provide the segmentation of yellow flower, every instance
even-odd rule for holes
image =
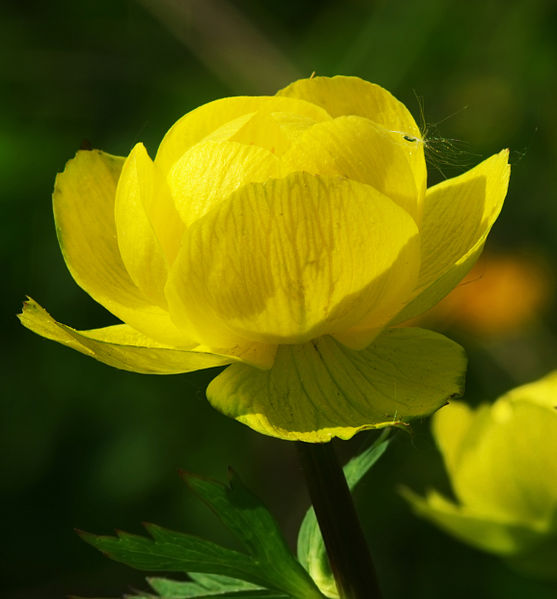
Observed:
[[[425,500],[406,490],[405,493],[417,512],[458,538],[476,547],[502,556],[521,569],[534,575],[557,578],[557,421],[557,370],[536,382],[519,387],[501,397],[493,405],[483,405],[475,411],[457,401],[434,415],[433,432],[441,452],[457,500],[456,504],[434,491],[429,491]]]
[[[261,432],[283,438],[319,442],[429,413],[461,390],[465,359],[459,346],[439,335],[418,329],[389,328],[431,307],[453,287],[472,267],[500,210],[507,188],[509,172],[506,150],[490,158],[466,173],[426,190],[426,169],[420,132],[408,110],[383,88],[354,77],[319,77],[297,81],[271,97],[231,97],[211,102],[185,115],[166,134],[153,161],[139,143],[126,159],[95,151],[80,151],[55,182],[54,211],[61,249],[74,280],[125,324],[80,333],[55,321],[33,301],[28,302],[20,318],[26,327],[114,366],[138,372],[175,373],[232,364],[209,385],[208,398],[216,408]]]

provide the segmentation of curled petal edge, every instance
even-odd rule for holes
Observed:
[[[316,443],[327,442],[336,437],[347,440],[361,430],[394,426],[405,427],[410,419],[432,413],[448,400],[463,393],[466,358],[462,347],[442,335],[421,329],[403,328],[386,330],[365,350],[357,351],[346,348],[331,337],[325,336],[304,344],[279,346],[274,365],[269,371],[259,371],[241,364],[233,364],[215,378],[207,388],[207,398],[216,409],[263,434],[284,439]]]
[[[126,324],[115,325],[98,329],[79,331],[56,321],[34,299],[28,298],[18,318],[25,327],[42,336],[65,345],[112,367],[143,374],[177,374],[226,365],[236,362],[256,363],[261,367],[267,367],[274,357],[273,348],[265,348],[250,347],[226,349],[220,354],[201,346],[185,350],[161,344],[145,336]]]

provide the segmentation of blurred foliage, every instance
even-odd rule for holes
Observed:
[[[5,290],[1,297],[3,386],[1,409],[3,527],[1,596],[13,599],[55,599],[69,594],[115,596],[134,586],[144,586],[140,575],[97,554],[73,533],[73,526],[104,534],[116,527],[139,532],[142,519],[219,539],[220,530],[208,513],[194,503],[175,474],[178,467],[222,479],[230,462],[273,510],[292,542],[307,501],[291,444],[262,437],[213,411],[202,396],[212,373],[166,377],[134,375],[113,370],[22,330],[14,316],[25,293],[31,294],[61,320],[79,328],[108,325],[115,320],[76,286],[64,266],[56,241],[49,201],[54,177],[85,139],[110,153],[125,154],[141,139],[153,155],[162,134],[180,115],[208,100],[241,93],[271,93],[294,78],[311,74],[355,74],[388,87],[426,124],[433,182],[451,176],[505,146],[512,149],[513,170],[508,201],[489,241],[490,247],[531,250],[555,267],[557,252],[557,205],[553,183],[557,152],[557,36],[557,6],[553,0],[377,1],[294,0],[274,3],[255,0],[88,0],[82,2],[22,0],[2,3],[0,14],[2,109],[0,113],[0,175],[2,180],[0,238]],[[400,435],[356,495],[387,598],[530,597],[540,599],[555,597],[555,589],[516,575],[495,559],[465,547],[412,516],[395,489],[401,483],[416,489],[447,486],[426,422],[415,424],[413,435]],[[495,343],[457,332],[453,336],[465,344],[470,355],[467,401],[475,404],[555,368],[557,322],[554,302],[534,326]],[[339,448],[347,454],[361,442],[359,437]]]

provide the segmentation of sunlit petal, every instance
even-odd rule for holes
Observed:
[[[267,371],[258,371],[239,365],[232,365],[211,382],[207,391],[210,402],[219,410],[260,432],[285,439],[312,442],[327,442],[333,437],[350,438],[360,430],[401,424],[414,417],[430,413],[451,397],[462,393],[466,358],[461,347],[439,334],[419,329],[389,329],[364,351],[351,351],[329,337],[323,337],[306,344],[279,347],[273,367]]]
[[[191,227],[170,275],[167,291],[171,313],[178,323],[184,318],[196,326],[199,340],[213,345],[229,341],[235,335],[265,343],[300,343],[321,335],[340,333],[360,323],[382,327],[399,308],[414,284],[419,264],[416,223],[404,210],[370,186],[339,178],[322,178],[299,172],[285,178],[245,186]]]
[[[317,121],[330,118],[327,112],[314,104],[293,98],[284,98],[273,96],[258,96],[251,97],[239,96],[217,100],[204,105],[188,113],[176,122],[166,134],[159,147],[155,160],[162,172],[167,172],[176,161],[192,146],[197,143],[220,127],[233,120],[244,115],[264,109],[270,112],[290,112]]]
[[[456,286],[472,267],[481,253],[487,236],[500,212],[507,190],[510,171],[508,163],[508,150],[503,150],[462,175],[443,182],[429,189],[425,198],[420,232],[422,260],[415,298],[397,318],[396,322],[402,322],[425,311],[439,301]]]
[[[110,366],[134,372],[152,374],[175,374],[229,364],[235,360],[233,358],[192,350],[181,350],[161,344],[143,335],[136,330],[125,324],[110,326],[105,328],[82,331],[78,331],[56,321],[37,303],[30,299],[24,305],[23,311],[19,316],[22,324],[39,335],[63,344]]]
[[[67,163],[65,171],[57,176],[53,198],[53,205],[59,242],[67,265],[75,281],[92,297],[119,318],[145,334],[163,342],[184,346],[192,345],[191,339],[173,324],[167,311],[153,304],[134,283],[124,265],[118,248],[114,212],[116,188],[124,159],[95,150],[78,152],[75,158]]]
[[[406,140],[399,133],[391,133],[366,118],[354,116],[344,116],[308,127],[296,140],[282,159],[289,171],[305,171],[315,174],[341,176],[370,185],[389,197],[419,221],[422,201],[425,194],[427,174],[422,144]]]
[[[336,76],[334,77],[316,77],[298,80],[278,92],[277,96],[283,96],[305,100],[323,108],[333,117],[348,115],[361,116],[371,120],[389,131],[399,132],[409,137],[421,139],[421,133],[412,116],[406,107],[389,92],[380,86],[361,79],[357,77]]]

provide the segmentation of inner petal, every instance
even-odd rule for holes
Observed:
[[[278,112],[271,112],[262,109],[256,112],[244,115],[227,123],[206,137],[204,141],[233,141],[247,145],[255,145],[266,149],[276,155],[281,155],[288,151],[294,141],[300,136],[302,132],[314,125],[317,121],[307,116],[294,113]]]
[[[411,141],[399,133],[390,131],[366,118],[357,116],[343,116],[332,120],[319,123],[310,128],[306,128],[297,138],[283,157],[285,171],[306,171],[314,174],[343,176],[372,186],[395,201],[419,222],[422,204],[425,193],[427,176],[423,148],[423,144],[416,140]]]
[[[325,120],[331,118],[326,111],[313,103],[294,98],[270,96],[249,97],[243,96],[215,100],[188,113],[176,122],[166,134],[159,147],[155,160],[157,165],[163,173],[167,173],[175,162],[190,148],[206,138],[219,128],[236,119],[263,109],[269,112],[286,112],[308,117],[316,121]]]
[[[347,329],[364,319],[381,328],[406,299],[414,284],[419,262],[416,224],[404,210],[370,186],[339,178],[322,178],[303,173],[294,173],[284,178],[244,186],[219,206],[194,224],[185,235],[183,245],[170,275],[166,291],[172,316],[178,322],[185,320],[195,326],[200,340],[209,345],[217,345],[234,335],[266,343],[299,343],[324,334],[333,334]]]
[[[278,158],[268,150],[254,145],[247,145],[231,141],[207,141],[198,144],[186,152],[171,169],[168,176],[168,185],[178,212],[183,222],[188,226],[204,215],[241,186],[251,182],[257,182],[281,175],[281,164]]]
[[[355,77],[345,76],[315,77],[298,80],[278,92],[277,96],[296,98],[305,100],[323,108],[333,117],[345,115],[358,115],[369,119],[388,130],[415,138],[421,138],[421,133],[408,109],[389,92],[380,86]]]

